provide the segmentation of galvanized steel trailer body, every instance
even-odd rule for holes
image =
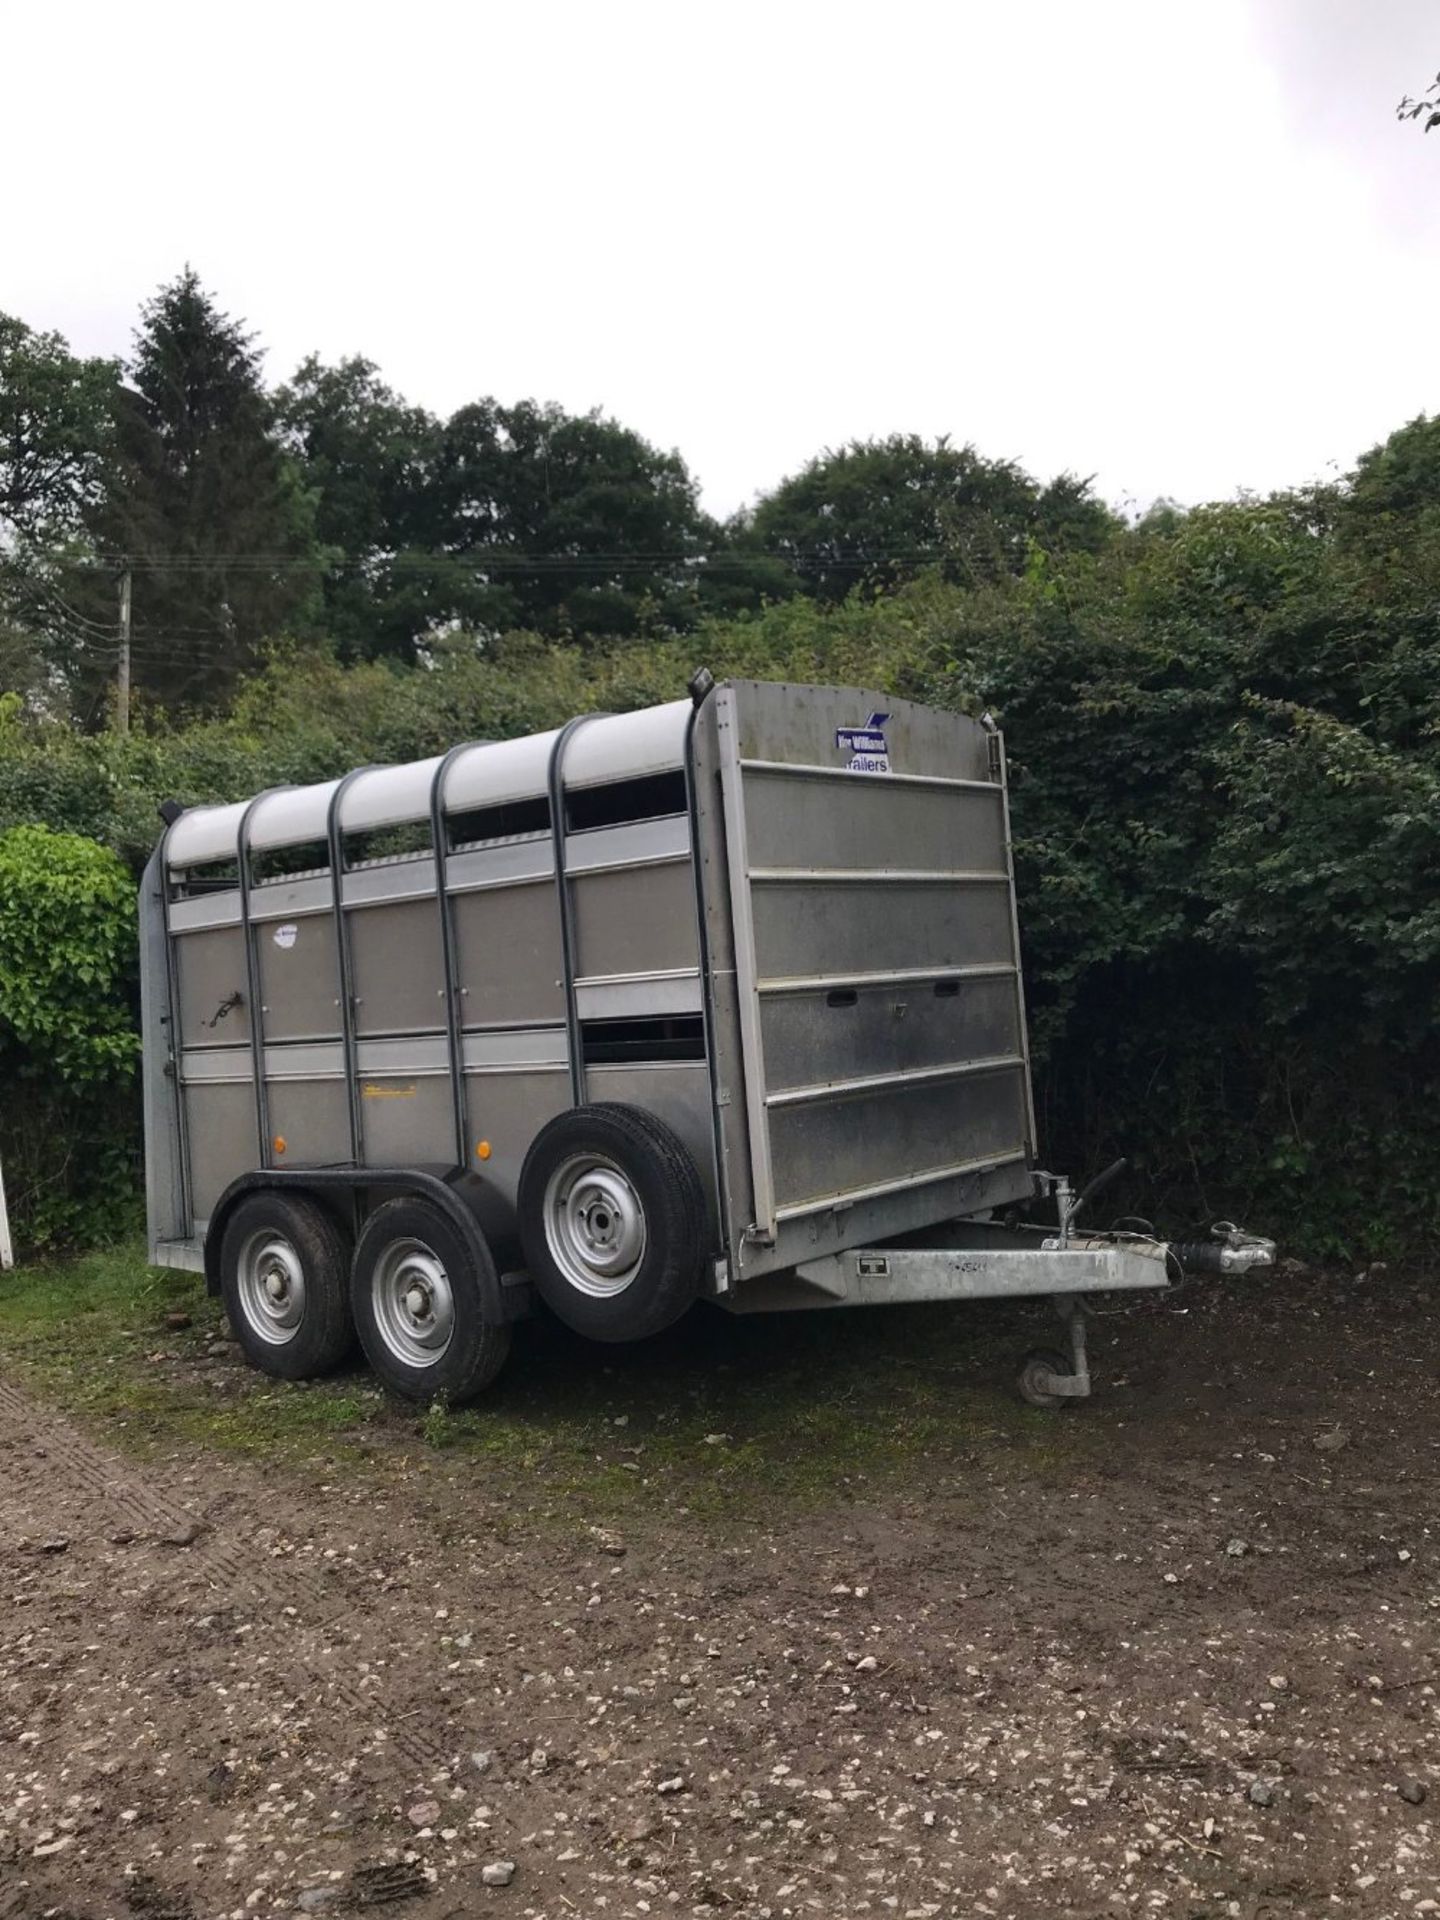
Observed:
[[[701,682],[696,698],[626,715],[582,717],[555,731],[181,813],[148,864],[141,898],[150,1258],[219,1275],[219,1247],[233,1210],[259,1191],[317,1196],[350,1233],[387,1197],[424,1194],[462,1236],[476,1229],[497,1269],[482,1288],[492,1318],[523,1311],[525,1249],[569,1258],[579,1293],[621,1301],[610,1337],[624,1334],[624,1276],[645,1266],[673,1185],[691,1191],[704,1249],[690,1289],[738,1310],[1071,1289],[1054,1264],[1070,1260],[1089,1291],[1165,1284],[1164,1248],[1115,1242],[1107,1254],[1009,1249],[975,1219],[1035,1195],[1034,1138],[1003,751],[993,727],[861,690]],[[535,1142],[562,1115],[620,1108],[640,1115],[672,1177],[658,1188],[612,1139],[580,1148],[581,1165],[523,1219],[522,1175]],[[970,1252],[950,1262],[894,1243],[963,1220]],[[429,1298],[420,1280],[395,1303]]]

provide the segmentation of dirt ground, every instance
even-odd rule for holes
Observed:
[[[1440,1913],[1440,1668],[1440,1434],[1432,1282],[1293,1274],[1195,1291],[1095,1323],[1096,1398],[1086,1407],[958,1431],[909,1468],[703,1516],[647,1474],[645,1400],[626,1396],[672,1357],[633,1358],[613,1376],[612,1450],[637,1487],[620,1523],[522,1462],[488,1466],[429,1447],[411,1422],[373,1466],[241,1459],[191,1444],[138,1453],[117,1422],[63,1417],[0,1355],[0,1915],[180,1919],[387,1906],[419,1919],[491,1913],[542,1920],[682,1915],[1291,1916]],[[1015,1351],[1049,1329],[1030,1309],[972,1314],[974,1378],[1000,1382]],[[878,1315],[845,1323],[883,1369],[890,1337]],[[741,1442],[724,1421],[726,1371],[708,1459]],[[724,1351],[732,1371],[766,1334],[750,1325]],[[806,1390],[825,1400],[827,1347],[817,1342]],[[222,1376],[240,1362],[207,1349],[193,1363]],[[786,1327],[803,1367],[809,1332]]]

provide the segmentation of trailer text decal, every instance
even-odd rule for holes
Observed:
[[[838,728],[836,732],[836,748],[851,755],[847,762],[848,770],[870,773],[887,773],[891,771],[887,740],[883,730],[890,717],[889,712],[872,712],[864,726]]]

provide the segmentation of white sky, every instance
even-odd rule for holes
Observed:
[[[1046,476],[1065,468],[1089,474],[1113,503],[1208,498],[1302,481],[1340,466],[1415,413],[1440,408],[1440,136],[1394,122],[1394,102],[1440,71],[1440,0],[768,0],[543,0],[211,6],[13,0],[1,10],[6,183],[0,217],[0,306],[90,352],[126,351],[139,302],[190,259],[226,309],[258,329],[277,381],[307,352],[368,354],[403,394],[443,413],[482,393],[598,406],[687,458],[713,511],[729,512],[830,444],[896,430],[945,433]]]

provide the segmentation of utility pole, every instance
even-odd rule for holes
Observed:
[[[131,569],[127,564],[121,578],[120,591],[116,726],[119,733],[128,735],[130,712],[131,660],[131,624],[132,578]]]

